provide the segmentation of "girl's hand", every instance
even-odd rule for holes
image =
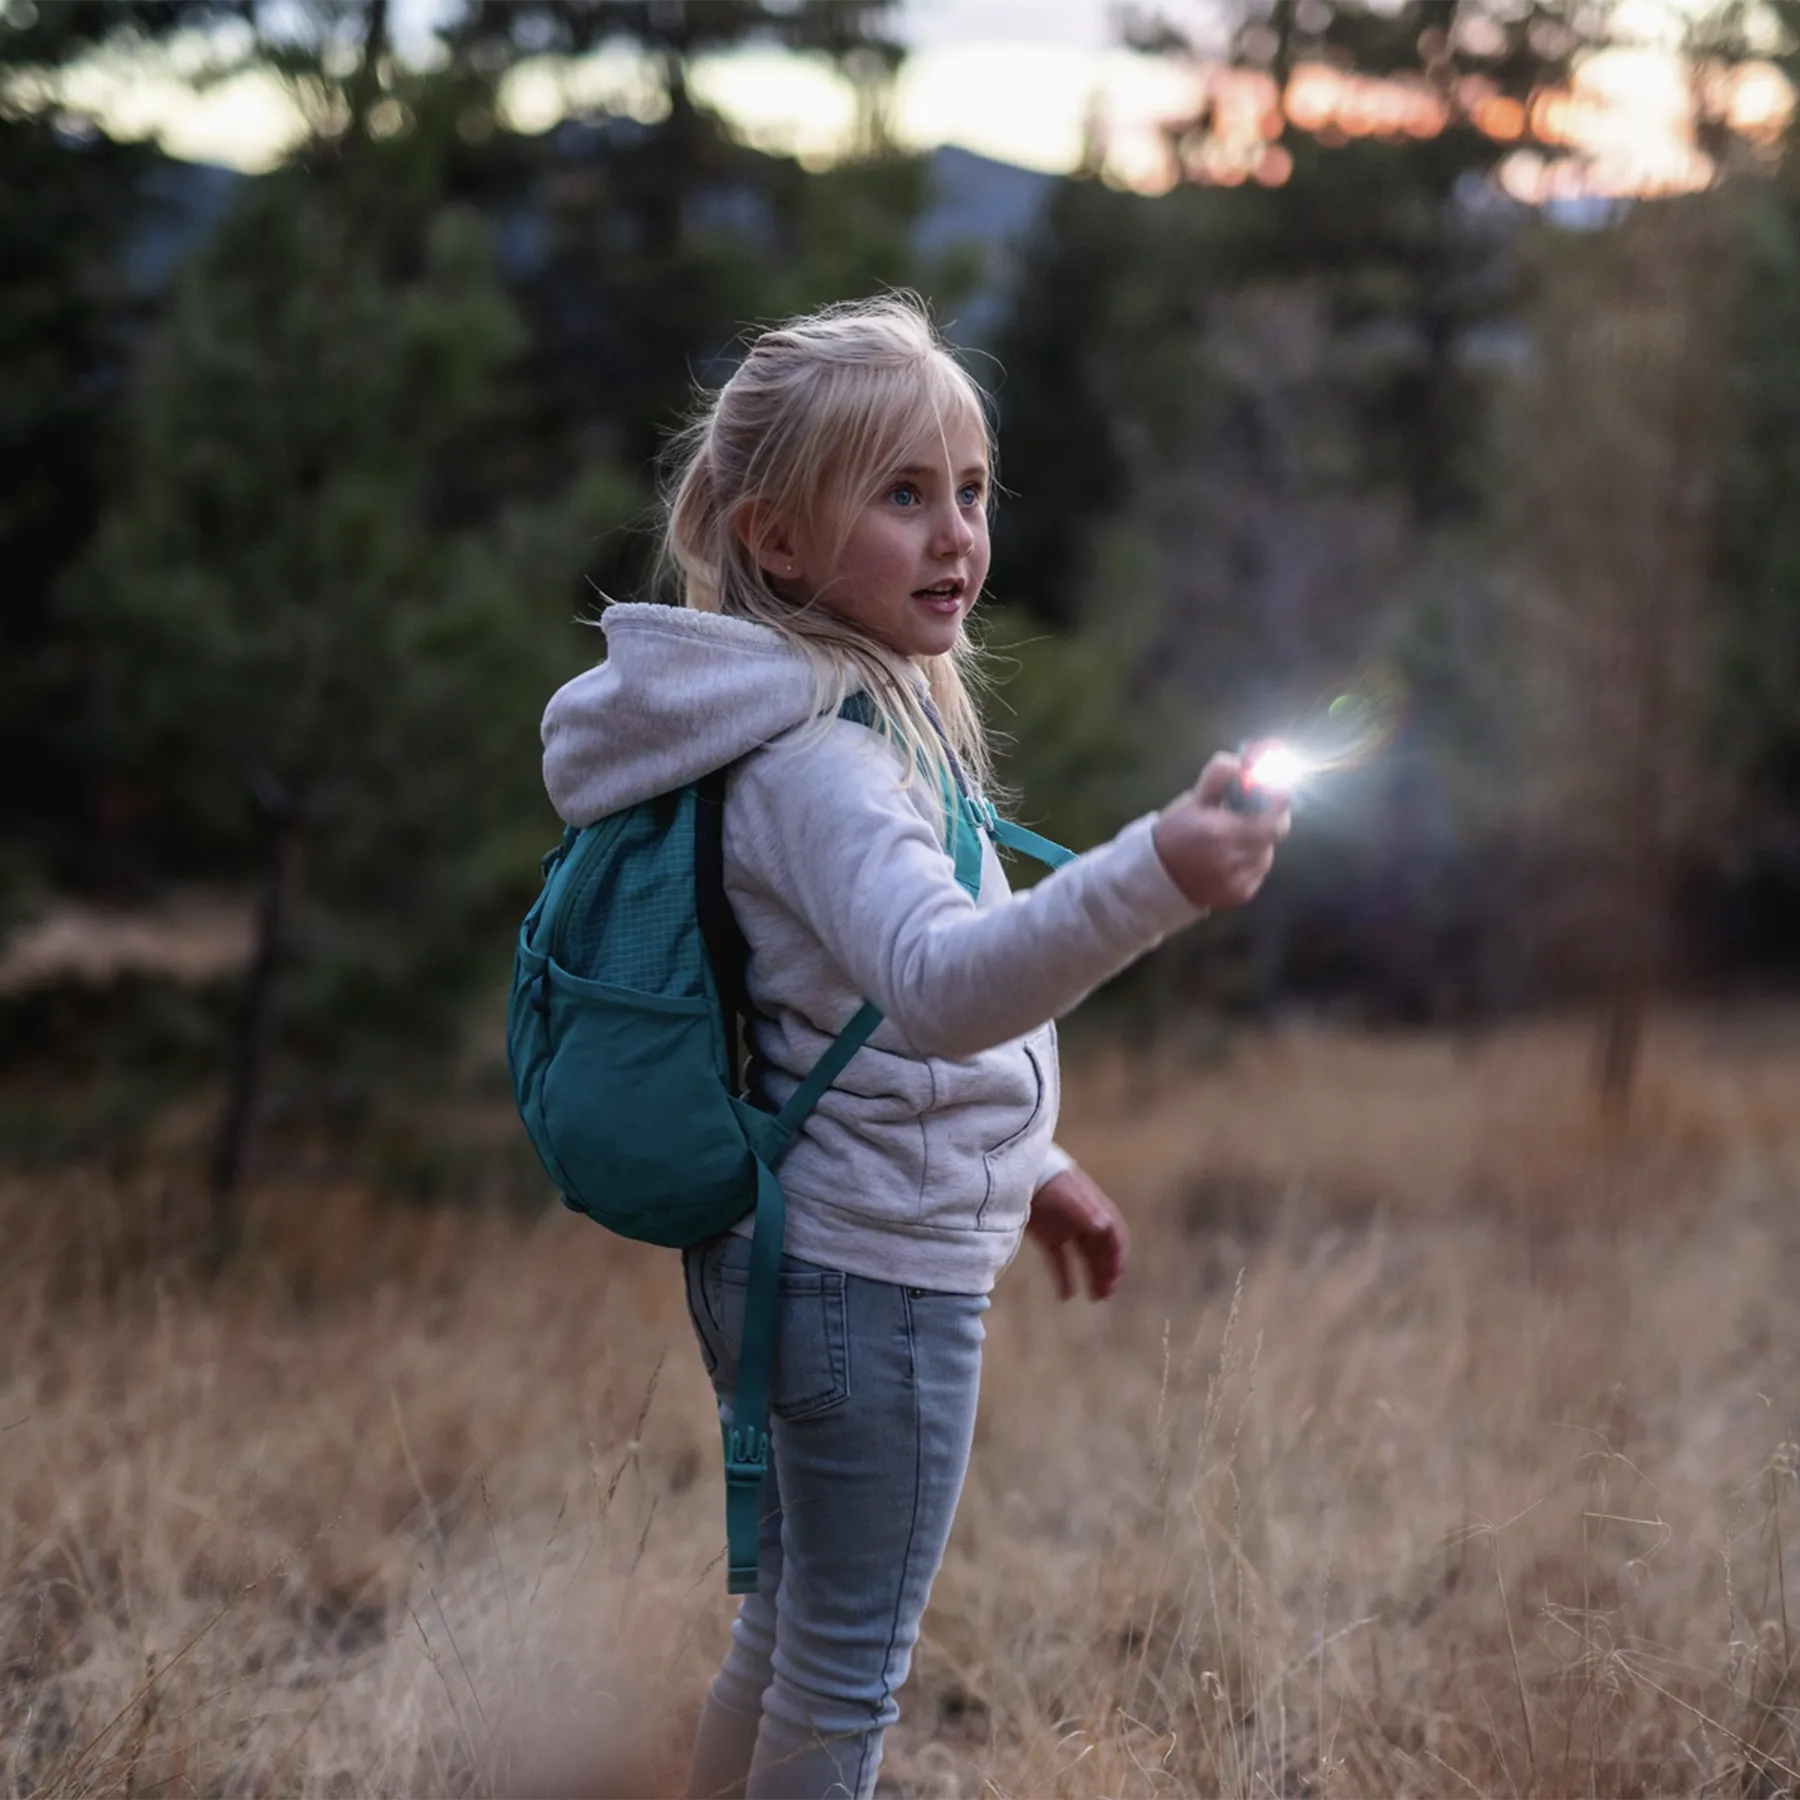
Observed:
[[[1206,911],[1243,905],[1258,891],[1272,864],[1275,847],[1290,831],[1290,812],[1285,803],[1261,812],[1237,812],[1226,804],[1226,796],[1243,768],[1239,756],[1219,753],[1209,761],[1195,786],[1163,809],[1154,829],[1154,845],[1169,875],[1191,903]]]
[[[1097,1301],[1107,1298],[1117,1286],[1129,1249],[1129,1232],[1113,1201],[1078,1167],[1071,1167],[1044,1184],[1034,1193],[1025,1232],[1042,1247],[1050,1262],[1060,1300],[1073,1298],[1077,1286],[1069,1255],[1071,1246],[1085,1266],[1090,1297]]]

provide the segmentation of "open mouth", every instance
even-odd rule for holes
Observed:
[[[960,610],[967,583],[959,578],[952,578],[923,589],[915,590],[912,597],[930,610],[948,615]]]

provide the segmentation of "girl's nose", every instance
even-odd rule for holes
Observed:
[[[968,555],[975,545],[976,535],[972,525],[959,508],[951,507],[942,515],[937,536],[937,548],[940,554],[949,557],[962,557]]]

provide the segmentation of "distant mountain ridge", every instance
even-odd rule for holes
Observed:
[[[929,154],[934,200],[920,220],[913,239],[920,254],[934,255],[959,245],[979,246],[983,252],[984,278],[977,290],[946,324],[958,340],[979,344],[988,342],[999,324],[1011,284],[1018,248],[1042,214],[1057,177],[994,159],[947,144]]]
[[[913,241],[921,256],[936,256],[959,246],[980,250],[985,271],[980,285],[951,322],[959,337],[981,342],[998,323],[1017,247],[1038,219],[1057,178],[947,144],[928,153],[934,198],[918,222]],[[127,274],[141,293],[154,294],[172,279],[185,259],[200,247],[230,207],[242,183],[256,178],[228,168],[170,158],[156,164],[148,178],[152,200],[148,224],[126,250]],[[539,238],[530,218],[498,220],[505,246],[515,255]]]

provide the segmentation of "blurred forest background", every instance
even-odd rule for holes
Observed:
[[[655,456],[695,384],[719,380],[755,322],[892,285],[919,290],[995,396],[1003,488],[984,631],[1020,816],[1076,846],[1165,801],[1215,747],[1364,710],[1379,752],[1319,779],[1257,904],[1167,944],[1072,1019],[1060,1135],[1131,1222],[1132,1268],[1107,1306],[1057,1308],[1028,1248],[996,1295],[971,1477],[885,1761],[882,1793],[924,1799],[1800,1795],[1800,1336],[1800,166],[1790,151],[1800,0],[1178,0],[1111,14],[1119,58],[1182,75],[1187,101],[1129,157],[1098,111],[1079,168],[1046,175],[900,130],[919,0],[437,0],[423,51],[414,0],[3,0],[0,64],[0,1795],[671,1794],[727,1630],[718,1431],[671,1258],[591,1231],[558,1209],[512,1111],[499,1016],[514,936],[557,828],[540,783],[537,722],[549,691],[598,655],[601,598],[646,592]],[[205,94],[248,74],[280,86],[302,129],[260,173],[179,161],[82,100],[98,67],[121,93],[171,69]],[[712,104],[712,73],[764,51],[841,72],[850,127],[837,155],[783,151]],[[1597,146],[1608,70],[1663,82],[1655,144]],[[583,74],[599,51],[630,73],[602,105]]]
[[[695,383],[724,375],[749,324],[892,285],[923,292],[996,397],[1003,494],[984,629],[1006,679],[993,709],[1026,820],[1081,846],[1170,795],[1213,747],[1304,722],[1339,691],[1377,695],[1392,740],[1364,766],[1323,779],[1262,902],[1123,977],[1092,1010],[1137,1037],[1203,1045],[1234,1015],[1478,1026],[1549,1006],[1595,1007],[1595,1073],[1611,1105],[1629,1103],[1646,1009],[1657,994],[1765,991],[1800,971],[1800,187],[1782,106],[1737,104],[1800,58],[1800,8],[1777,4],[1657,13],[1650,34],[1680,59],[1696,192],[1585,195],[1555,113],[1584,57],[1644,32],[1644,9],[1510,0],[1247,0],[1203,47],[1177,16],[1125,8],[1116,28],[1136,52],[1232,74],[1166,127],[1164,192],[1136,193],[1109,174],[1102,133],[1076,173],[1040,176],[952,149],[906,154],[887,126],[904,9],[878,0],[479,0],[443,10],[430,58],[399,58],[385,1],[11,0],[0,17],[0,568],[0,1124],[8,1156],[35,1165],[128,1151],[183,1103],[212,1109],[211,1184],[226,1195],[258,1144],[304,1143],[422,1195],[482,1185],[520,1146],[505,1130],[471,1143],[472,1098],[504,1099],[495,1005],[553,821],[537,776],[536,719],[551,688],[596,656],[599,598],[645,591],[654,457]],[[278,168],[249,177],[109,139],[58,83],[81,60],[174,51],[200,82],[258,67],[283,83],[310,132]],[[695,96],[696,59],[758,44],[829,61],[858,92],[856,144],[829,167],[756,148]],[[508,130],[498,97],[510,72],[624,45],[642,54],[645,86],[628,111],[577,110],[546,131]],[[1495,172],[1524,153],[1535,194]]]

